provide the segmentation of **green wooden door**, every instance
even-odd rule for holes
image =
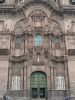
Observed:
[[[30,82],[31,94],[32,97],[37,98],[37,97],[44,98],[46,93],[45,94],[47,87],[47,77],[45,73],[41,72],[35,72],[31,74]]]

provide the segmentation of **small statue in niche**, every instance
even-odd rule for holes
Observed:
[[[49,54],[49,50],[45,50],[44,53],[45,58],[47,58],[48,60]]]
[[[29,49],[27,53],[26,54],[27,59],[31,59],[33,57],[33,53],[32,49]]]

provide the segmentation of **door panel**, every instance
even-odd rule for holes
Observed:
[[[33,98],[37,98],[38,96],[38,92],[37,88],[32,88],[32,93],[31,93]]]
[[[45,98],[45,88],[40,88],[40,98]]]

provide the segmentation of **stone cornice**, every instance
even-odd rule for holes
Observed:
[[[46,5],[49,9],[53,8],[54,11],[59,11],[59,7],[54,4],[54,3],[49,0],[40,0],[40,3],[38,0],[34,1],[36,0],[28,0],[19,5],[15,4],[17,5],[0,5],[0,12],[4,12],[2,11],[6,12],[4,11],[12,13],[10,12],[12,11],[13,12],[17,12],[17,11],[22,9],[25,8],[25,9],[29,7],[31,5],[43,5],[41,6],[45,5],[46,8]]]
[[[64,35],[67,36],[75,36],[75,32],[68,32]]]
[[[0,31],[0,36],[7,35],[5,36],[9,36],[13,35],[13,32],[5,31]]]
[[[15,10],[15,5],[0,5],[0,13],[3,13],[7,12],[5,13],[9,12],[10,13],[15,11],[16,9]]]
[[[39,5],[39,4],[44,6],[44,5],[48,7],[49,9],[53,9],[55,12],[62,13],[70,13],[70,14],[74,12],[75,12],[75,6],[74,5],[66,6],[60,6],[60,5],[59,3],[57,7],[53,2],[52,2],[49,0],[42,0],[39,2],[38,0],[37,2],[34,0],[28,0],[26,1],[19,6],[20,5],[0,5],[0,13],[3,13],[4,10],[4,14],[6,11],[6,13],[9,12],[9,13],[13,12],[17,12],[18,10],[22,10],[24,7],[25,9],[32,5]]]
[[[75,9],[75,6],[73,5],[69,5],[71,6],[61,6],[62,13],[63,12],[72,12],[73,11],[74,13]]]
[[[58,8],[54,3],[49,0],[39,0],[41,1],[37,0],[29,0],[25,1],[22,5],[18,6],[16,6],[17,10],[22,8],[23,7],[27,8],[25,7],[28,6],[31,4],[38,4],[36,5],[40,4],[45,5],[50,8],[50,7],[56,10],[59,10],[59,6]]]

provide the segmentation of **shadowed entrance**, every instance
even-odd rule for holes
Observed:
[[[47,83],[47,76],[44,72],[36,71],[38,72],[33,72],[31,75],[30,79],[30,83],[31,97],[34,98],[39,98],[37,97],[41,98],[45,98],[46,97]]]

